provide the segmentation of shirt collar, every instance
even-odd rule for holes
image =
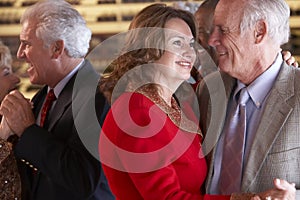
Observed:
[[[83,60],[68,74],[53,88],[55,96],[58,97],[61,92],[65,86],[75,73],[83,66],[84,60]],[[48,89],[48,93],[50,89],[50,88],[49,86]]]
[[[270,91],[280,70],[283,60],[280,52],[278,54],[273,64],[263,73],[252,82],[247,88],[249,95],[256,106],[257,108],[261,108],[262,103]],[[234,95],[238,94],[237,93],[241,88],[245,87],[245,85],[239,81],[236,89]]]

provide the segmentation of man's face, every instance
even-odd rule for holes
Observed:
[[[254,39],[252,34],[252,30],[246,30],[242,35],[239,28],[242,16],[243,8],[243,1],[238,1],[230,2],[223,0],[221,0],[218,4],[215,11],[214,22],[215,27],[209,41],[210,45],[215,47],[219,58],[219,68],[223,71],[240,80],[243,80],[252,71],[255,64],[251,63],[253,59],[251,59],[254,54],[253,49]]]
[[[197,41],[206,51],[212,58],[215,62],[216,64],[217,62],[217,56],[215,50],[208,44],[209,38],[212,32],[213,28],[213,24],[214,8],[203,8],[201,6],[195,14],[195,18],[198,25],[198,37]],[[201,53],[201,52],[202,51],[198,52]],[[207,54],[203,55],[206,56],[206,55]]]
[[[213,21],[214,11],[213,9],[209,9],[201,8],[201,6],[195,15],[195,18],[198,25],[199,30],[198,41],[204,49],[209,49],[208,40],[213,27]]]
[[[51,77],[51,71],[55,70],[51,67],[51,58],[52,54],[51,52],[51,48],[45,48],[41,39],[37,38],[36,33],[36,23],[26,21],[28,22],[23,23],[22,30],[20,34],[20,39],[21,43],[18,50],[17,57],[20,59],[24,59],[29,66],[27,72],[29,76],[31,83],[36,84],[47,84],[47,80]]]

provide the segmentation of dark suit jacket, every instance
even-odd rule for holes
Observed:
[[[93,199],[110,200],[114,198],[110,191],[105,177],[98,159],[98,140],[100,131],[100,127],[97,116],[103,120],[106,114],[105,109],[105,98],[100,92],[95,96],[97,84],[99,77],[89,62],[85,61],[83,65],[77,73],[71,78],[62,91],[59,96],[48,120],[42,128],[37,125],[33,125],[27,128],[22,135],[15,149],[22,180],[22,190],[23,200],[72,200]],[[34,114],[37,116],[41,108],[47,92],[46,86],[37,93],[33,99],[34,105]],[[94,111],[96,106],[97,113]],[[36,167],[37,171],[32,170]]]
[[[256,136],[252,144],[252,150],[248,158],[245,162],[245,168],[243,173],[242,188],[242,192],[260,192],[274,187],[273,184],[273,178],[279,178],[284,179],[291,183],[296,183],[297,195],[296,199],[300,199],[300,137],[300,70],[283,63],[277,78],[266,100],[266,104],[257,131]],[[207,192],[209,189],[213,172],[213,167],[215,150],[215,146],[222,131],[225,120],[228,100],[236,84],[236,80],[223,73],[216,72],[208,76],[198,89],[201,117],[200,124],[205,135],[204,146],[204,153],[208,155],[209,167],[209,171],[207,179]]]

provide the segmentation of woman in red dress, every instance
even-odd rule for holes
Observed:
[[[160,4],[154,4],[141,11],[132,22],[122,54],[112,65],[115,69],[108,75],[103,77],[100,82],[100,87],[112,102],[112,107],[105,120],[102,130],[99,147],[101,161],[110,186],[117,199],[123,200],[147,199],[151,200],[166,199],[208,199],[200,193],[207,172],[206,160],[201,153],[201,132],[197,125],[197,118],[192,110],[188,105],[184,94],[173,95],[179,88],[187,92],[181,85],[188,79],[196,57],[194,46],[196,35],[196,28],[193,17],[190,13]],[[229,195],[222,198],[229,199]],[[190,91],[194,90],[190,86]]]
[[[224,199],[250,199],[253,194],[230,195],[226,196],[216,195],[205,195],[200,192],[204,183],[207,171],[206,161],[201,151],[201,131],[198,126],[198,111],[192,108],[194,96],[193,88],[185,81],[190,77],[190,73],[196,59],[195,47],[196,29],[194,18],[189,12],[169,7],[163,4],[154,4],[145,8],[133,19],[126,37],[125,44],[120,56],[111,64],[112,71],[104,76],[99,82],[100,89],[110,101],[112,106],[105,120],[100,137],[99,146],[100,158],[105,173],[112,191],[118,200],[159,200],[170,199],[175,200]]]

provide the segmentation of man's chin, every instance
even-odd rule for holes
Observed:
[[[30,78],[32,77],[29,78],[31,84],[40,85],[40,82],[36,79],[34,77]]]

